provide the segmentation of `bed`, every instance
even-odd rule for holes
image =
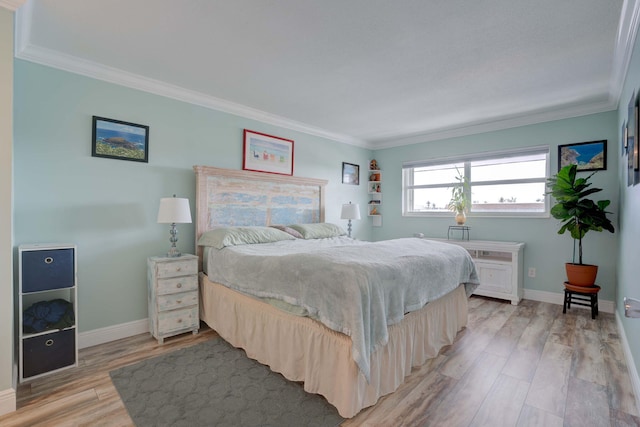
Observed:
[[[364,408],[375,404],[379,398],[396,390],[415,367],[438,355],[441,348],[452,343],[467,321],[467,299],[478,282],[473,262],[466,252],[457,246],[411,238],[375,243],[361,242],[345,237],[340,227],[324,223],[325,180],[196,166],[196,239],[200,270],[201,319],[232,345],[243,348],[249,357],[259,361],[290,380],[303,382],[306,392],[321,394],[346,418],[351,418]],[[436,270],[444,270],[439,282],[456,282],[437,287],[415,286],[400,295],[395,284],[417,282],[416,277],[436,276]],[[430,250],[433,265],[411,276],[409,264],[424,266],[427,258],[416,256]],[[437,264],[438,252],[452,251],[444,263]],[[338,300],[350,301],[336,309]],[[253,265],[258,266],[257,273],[250,271]]]

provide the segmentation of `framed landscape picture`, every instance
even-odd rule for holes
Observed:
[[[562,145],[558,146],[558,169],[571,164],[577,165],[577,171],[584,171],[605,170],[607,157],[607,140],[601,140],[599,141],[594,141],[570,144]]]
[[[124,160],[143,162],[148,162],[149,146],[149,127],[144,125],[137,124],[101,117],[93,116],[92,149],[92,156]]]
[[[286,175],[293,175],[294,149],[294,141],[287,139],[252,131],[245,129],[244,134],[243,157],[243,169],[247,170]]]

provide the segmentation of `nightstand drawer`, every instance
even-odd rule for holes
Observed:
[[[179,308],[193,306],[198,304],[198,293],[194,291],[189,292],[185,292],[173,294],[161,295],[157,296],[158,311],[164,311],[171,310]]]
[[[157,270],[156,278],[165,278],[188,275],[193,275],[197,274],[197,262],[192,259],[187,259],[185,260],[168,262],[158,263],[156,265]]]
[[[198,311],[198,307],[191,307],[193,308],[175,310],[158,313],[159,334],[166,334],[175,331],[197,327],[199,322]]]
[[[158,279],[157,283],[157,287],[156,291],[158,295],[162,295],[183,292],[192,290],[196,290],[198,287],[198,281],[196,275],[192,275],[190,276],[178,277],[167,279]]]

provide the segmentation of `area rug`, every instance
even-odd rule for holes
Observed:
[[[273,372],[267,367],[247,357],[245,351],[233,347],[224,340],[218,338],[115,370],[109,373],[136,427],[153,426],[306,426],[338,426],[344,419],[340,417],[336,409],[321,396],[305,392],[301,384],[286,380],[282,375]]]

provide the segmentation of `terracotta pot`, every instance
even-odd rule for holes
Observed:
[[[595,283],[598,269],[597,265],[567,263],[565,264],[568,281],[571,285],[578,286],[593,286]]]

